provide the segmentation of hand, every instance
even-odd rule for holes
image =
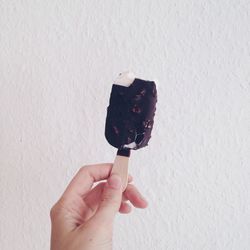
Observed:
[[[112,249],[112,239],[113,223],[115,216],[118,211],[125,214],[131,212],[131,206],[127,203],[128,199],[136,208],[143,208],[147,207],[147,203],[133,184],[130,183],[133,177],[129,176],[128,185],[125,191],[122,194],[121,180],[118,175],[113,175],[109,176],[112,168],[112,164],[100,164],[96,165],[91,165],[82,167],[72,180],[59,200],[51,209],[50,214],[52,226],[51,231],[51,250],[108,250]],[[100,182],[92,189],[93,183],[108,179],[104,182]]]

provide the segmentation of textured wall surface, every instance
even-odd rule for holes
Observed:
[[[49,249],[50,226],[49,211],[79,167],[85,164],[114,161],[115,150],[105,141],[104,132],[106,109],[112,82],[118,73],[131,68],[139,78],[157,79],[159,99],[155,125],[149,147],[133,153],[130,164],[130,171],[137,185],[150,202],[147,210],[135,210],[129,215],[118,215],[116,219],[114,241],[115,249],[176,250],[250,250],[250,35],[250,2],[246,0],[216,0],[124,1],[42,0],[0,0],[0,201],[0,250],[36,250]]]

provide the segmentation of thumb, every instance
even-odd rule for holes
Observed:
[[[108,179],[103,189],[103,191],[101,197],[101,201],[98,209],[94,217],[99,222],[97,223],[106,222],[112,222],[116,214],[119,210],[121,204],[122,196],[122,184],[120,176],[116,174],[112,174]]]

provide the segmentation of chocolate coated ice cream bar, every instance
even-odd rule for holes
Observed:
[[[127,159],[130,155],[130,150],[136,150],[147,146],[151,136],[156,108],[157,96],[157,92],[155,82],[141,79],[133,77],[131,72],[127,72],[120,74],[120,79],[113,84],[109,101],[109,105],[107,108],[107,113],[105,129],[105,137],[110,144],[118,149],[117,156],[126,157]],[[112,168],[118,167],[117,165]]]

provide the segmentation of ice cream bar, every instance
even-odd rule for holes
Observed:
[[[112,172],[116,172],[123,178],[123,187],[125,190],[127,183],[127,177],[128,161],[130,154],[130,150],[136,150],[147,146],[150,139],[153,126],[157,99],[157,91],[154,81],[149,81],[136,78],[132,72],[125,72],[120,74],[113,84],[109,101],[109,105],[107,108],[107,113],[105,129],[105,137],[110,144],[118,149]]]

